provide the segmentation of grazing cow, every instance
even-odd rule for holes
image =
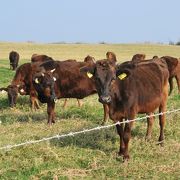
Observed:
[[[169,96],[172,92],[173,88],[173,78],[175,77],[177,83],[179,94],[180,92],[180,63],[179,59],[169,56],[164,56],[160,58],[163,59],[167,63],[169,71],[169,83],[170,87]],[[174,66],[171,65],[175,64],[174,65]]]
[[[16,73],[11,83],[12,84],[6,87],[8,88],[0,88],[0,91],[4,90],[7,91],[9,104],[10,107],[14,107],[15,106],[17,101],[18,93],[22,95],[30,95],[30,99],[32,107],[32,109],[40,108],[39,107],[39,103],[37,97],[36,92],[33,86],[32,81],[32,68],[31,63],[26,63],[22,65],[17,68]]]
[[[144,60],[145,60],[146,55],[144,54],[135,54],[132,58],[132,62],[138,62]]]
[[[166,105],[168,94],[168,81],[169,73],[167,68],[167,64],[162,61],[162,63],[150,62],[135,64],[131,62],[126,63],[116,66],[114,60],[108,61],[105,59],[103,60],[96,61],[96,64],[89,66],[84,67],[80,69],[81,73],[87,74],[85,73],[91,74],[91,79],[94,79],[99,97],[99,101],[103,104],[107,104],[109,108],[109,113],[110,117],[114,122],[123,121],[123,119],[130,120],[134,119],[137,113],[149,113],[154,112],[158,107],[160,112],[164,112],[166,109]],[[120,144],[119,155],[123,155],[124,160],[129,160],[129,155],[128,148],[131,135],[131,130],[133,122],[125,123],[125,128],[122,124],[116,125],[118,133],[120,137]],[[159,115],[160,131],[159,142],[163,141],[164,135],[165,115]]]
[[[55,101],[56,99],[65,98],[71,98],[82,99],[97,92],[96,88],[95,87],[94,80],[89,77],[89,79],[87,76],[80,73],[79,69],[87,64],[86,62],[78,62],[74,60],[68,60],[66,61],[51,61],[43,63],[40,67],[43,68],[39,71],[41,72],[36,72],[37,70],[33,73],[33,83],[36,90],[38,94],[38,99],[43,103],[47,103],[48,123],[50,125],[55,122],[55,115],[54,111],[55,105]],[[104,106],[104,118],[108,118],[107,106]],[[88,64],[89,66],[92,63]]]
[[[50,57],[46,55],[43,55],[33,54],[31,58],[31,62],[33,63],[40,62],[52,61],[54,60]]]
[[[15,51],[11,51],[9,54],[10,65],[10,69],[15,70],[17,68],[19,60],[19,54]]]

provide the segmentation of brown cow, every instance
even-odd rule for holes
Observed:
[[[10,107],[14,107],[16,104],[17,98],[19,93],[22,95],[30,95],[30,101],[33,109],[39,108],[39,103],[37,97],[36,92],[33,86],[32,81],[32,68],[31,63],[26,63],[22,65],[17,68],[16,73],[10,85],[6,88],[0,88],[0,91],[4,90],[7,91],[9,104]]]
[[[33,76],[33,83],[35,88],[38,93],[38,99],[43,103],[47,103],[48,123],[50,125],[55,122],[54,117],[55,119],[54,107],[55,109],[55,101],[56,99],[65,98],[73,98],[82,99],[97,92],[95,87],[94,80],[89,77],[88,79],[87,75],[82,75],[79,71],[80,68],[86,65],[87,67],[87,62],[78,62],[74,60],[69,60],[65,61],[51,61],[43,63],[40,67],[43,68],[37,74],[36,70]],[[104,112],[104,116],[105,120],[108,117],[107,106],[104,106],[105,114]]]
[[[166,105],[168,94],[168,81],[169,73],[167,68],[167,64],[162,61],[161,63],[151,62],[142,63],[136,65],[132,62],[124,63],[118,66],[115,65],[115,60],[108,61],[106,59],[97,61],[94,65],[81,68],[81,72],[86,73],[91,73],[92,78],[94,79],[99,97],[99,101],[103,104],[107,104],[109,108],[110,113],[109,114],[111,119],[115,122],[119,121],[122,122],[124,118],[130,120],[134,119],[137,113],[149,113],[154,112],[158,107],[160,112],[164,112],[166,109]],[[128,150],[129,142],[131,135],[131,130],[133,122],[125,123],[125,128],[122,124],[116,125],[118,133],[120,137],[120,144],[119,155],[123,155],[124,160],[129,159],[129,154]],[[159,142],[163,141],[164,137],[164,133],[165,115],[159,116],[160,126],[160,131]]]
[[[87,55],[84,59],[84,63],[85,62],[88,64],[86,65],[90,64],[93,64],[95,61],[94,57],[88,55],[88,57]],[[62,108],[63,106],[63,110],[66,106],[67,104],[67,97],[64,101]],[[82,103],[80,99],[77,99],[78,105],[80,108],[82,105]],[[106,117],[106,119],[107,119],[107,118]]]
[[[169,71],[169,83],[170,87],[169,96],[172,92],[173,88],[173,78],[175,77],[177,83],[179,94],[180,92],[180,63],[179,59],[169,56],[164,56],[160,58],[163,59],[165,61],[166,61],[167,64],[169,68],[168,67]],[[175,67],[171,65],[175,63],[176,62],[178,63],[174,66],[177,66]]]
[[[15,51],[11,51],[9,54],[10,65],[10,69],[15,70],[17,68],[19,60],[19,54]]]
[[[173,89],[173,79],[175,76],[177,83],[179,92],[180,94],[180,63],[177,58],[176,58],[169,56],[164,56],[160,58],[167,63],[169,72],[169,84],[170,88],[169,95],[170,95]],[[149,60],[145,60],[145,54],[137,54],[133,56],[132,61],[133,62],[137,63],[141,63],[146,61],[150,61]],[[158,56],[154,55],[156,56],[153,56],[152,60],[154,60],[159,61],[159,60]]]

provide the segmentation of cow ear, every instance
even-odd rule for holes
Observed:
[[[115,62],[117,61],[115,53],[111,52],[107,52],[106,55],[107,60],[108,60],[113,63],[117,63]]]
[[[94,66],[88,67],[90,66],[86,66],[81,68],[80,69],[80,73],[85,74],[89,77],[87,78],[92,78],[94,73]]]

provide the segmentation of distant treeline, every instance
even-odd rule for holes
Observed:
[[[180,45],[180,41],[175,42],[171,41],[169,41],[169,45]]]

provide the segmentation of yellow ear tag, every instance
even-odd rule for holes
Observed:
[[[93,74],[92,74],[89,72],[87,72],[87,76],[90,78],[92,78]]]
[[[125,79],[127,76],[127,74],[125,73],[123,73],[121,74],[117,77],[121,80]]]

